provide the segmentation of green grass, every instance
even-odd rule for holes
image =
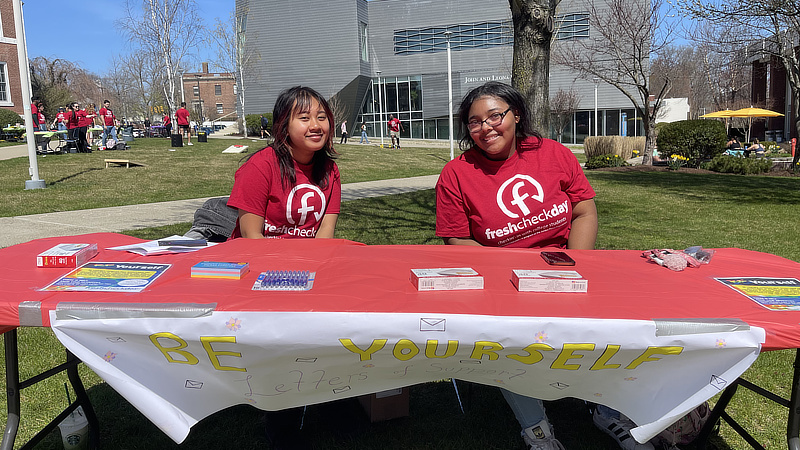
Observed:
[[[587,174],[598,195],[597,202],[600,219],[599,248],[616,249],[683,248],[694,244],[709,247],[738,247],[772,253],[799,261],[800,243],[795,237],[800,231],[800,179],[669,172],[644,173],[591,171]],[[462,416],[448,382],[412,386],[411,417],[369,425],[352,402],[311,406],[308,411],[306,434],[312,437],[316,448],[357,449],[512,449],[521,448],[516,422],[497,390],[479,385],[461,386],[468,413]],[[106,448],[144,449],[155,448],[217,449],[227,445],[239,448],[266,448],[263,413],[248,406],[236,407],[211,416],[195,426],[184,445],[175,445],[95,375],[83,366],[81,372],[102,424],[101,435]],[[407,194],[345,202],[340,217],[336,236],[372,244],[442,244],[434,235],[434,195],[432,189]],[[728,411],[752,431],[766,448],[785,448],[786,409],[740,388]],[[615,444],[593,426],[584,403],[570,398],[545,404],[558,437],[568,449],[615,449]],[[62,376],[23,393],[24,420],[19,442],[28,438],[66,403]],[[779,351],[762,354],[744,377],[786,397],[790,392],[794,351]],[[49,329],[24,328],[20,330],[21,353],[29,356],[22,361],[22,370],[29,376],[57,361],[63,351]],[[190,224],[177,224],[162,228],[133,231],[126,233],[147,239],[186,232]],[[715,443],[718,448],[744,449],[749,447],[724,424]],[[51,436],[40,448],[58,448],[58,436]],[[382,150],[380,157],[390,165],[398,159]],[[425,159],[426,149],[417,154]],[[427,151],[436,156],[439,150]]]
[[[96,151],[90,154],[72,154],[40,156],[38,162],[40,179],[46,182],[46,189],[24,190],[25,181],[30,180],[28,158],[16,158],[0,162],[0,217],[186,199],[228,195],[233,185],[233,175],[244,155],[220,153],[229,146],[236,144],[250,145],[251,153],[263,147],[264,141],[213,138],[206,142],[171,150],[170,141],[162,138],[135,139],[127,151]],[[405,148],[400,151],[380,148],[372,145],[337,145],[339,170],[344,183],[437,174],[449,159],[449,149]],[[132,160],[145,166],[131,168],[115,167],[105,168],[105,158]]]

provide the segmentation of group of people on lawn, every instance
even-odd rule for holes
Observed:
[[[546,138],[532,128],[530,113],[522,95],[511,86],[495,81],[470,90],[462,101],[458,113],[463,132],[460,142],[463,153],[445,165],[436,186],[436,234],[448,245],[531,248],[594,249],[598,230],[598,218],[594,200],[595,193],[573,153],[561,144]],[[237,171],[228,206],[239,211],[231,239],[291,238],[296,236],[333,237],[341,207],[340,173],[335,162],[333,114],[327,101],[313,88],[295,86],[282,92],[276,100],[271,131],[275,143],[251,154]],[[490,237],[486,230],[501,228],[507,223],[498,194],[509,181],[520,176],[532,178],[541,186],[544,204],[567,204],[566,210],[535,230],[522,230],[508,235]],[[563,449],[547,419],[541,400],[502,390],[503,395],[520,423],[522,436],[527,448],[541,450]],[[636,425],[618,411],[600,406],[594,412],[594,423],[625,449],[652,450],[654,445],[637,443],[628,431]],[[400,121],[392,116],[388,124],[393,146],[399,147]],[[537,213],[518,203],[525,199],[515,198],[519,212],[524,215]],[[314,211],[297,217],[288,217],[287,211]],[[308,195],[297,195],[296,190],[311,186]],[[301,198],[303,205],[286,204]]]
[[[109,100],[104,100],[102,108],[97,111],[96,104],[90,103],[81,108],[80,102],[70,102],[65,107],[60,107],[50,123],[50,129],[68,132],[68,140],[74,142],[78,152],[91,152],[92,132],[89,128],[102,127],[102,142],[100,148],[105,150],[110,138],[116,143],[117,139],[117,127],[119,123],[111,107]],[[31,112],[34,124],[39,131],[49,131],[43,104],[36,98],[31,98]]]

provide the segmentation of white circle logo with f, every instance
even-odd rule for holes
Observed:
[[[326,200],[322,191],[316,186],[309,184],[301,184],[294,187],[289,194],[287,201],[286,217],[288,222],[293,225],[301,226],[305,224],[309,213],[313,213],[317,222],[322,219],[326,206]],[[317,213],[311,201],[315,196],[319,196],[320,209]],[[294,199],[295,195],[299,195],[299,206],[294,211]],[[298,222],[294,218],[295,211],[300,216]]]
[[[543,190],[539,182],[527,175],[517,174],[503,183],[498,190],[497,195],[497,204],[504,214],[511,218],[519,218],[520,214],[513,212],[512,209],[520,212],[524,216],[530,215],[531,211],[526,202],[529,199],[533,199],[541,203],[544,197]],[[505,205],[506,190],[510,190],[511,201],[509,206]]]

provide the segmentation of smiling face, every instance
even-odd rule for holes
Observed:
[[[288,141],[293,159],[302,164],[309,164],[315,152],[324,148],[329,138],[330,128],[329,118],[321,104],[317,100],[312,98],[308,109],[297,107],[297,102],[293,107],[288,126]]]
[[[470,131],[470,136],[475,143],[484,153],[487,158],[494,160],[505,160],[514,154],[516,147],[516,125],[519,121],[519,117],[512,110],[503,116],[499,124],[491,126],[486,122],[490,122],[493,114],[503,114],[509,109],[509,105],[499,98],[492,96],[485,96],[477,99],[470,106],[468,122],[481,122],[481,126],[473,131]]]

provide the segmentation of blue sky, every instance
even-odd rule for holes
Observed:
[[[25,0],[23,6],[28,54],[31,59],[41,55],[50,59],[59,58],[74,62],[84,69],[102,76],[109,70],[112,57],[127,52],[127,41],[122,34],[117,31],[114,22],[123,16],[123,0],[77,0],[73,1],[57,0]],[[226,19],[234,6],[235,0],[195,0],[207,25],[212,25],[215,17]]]

